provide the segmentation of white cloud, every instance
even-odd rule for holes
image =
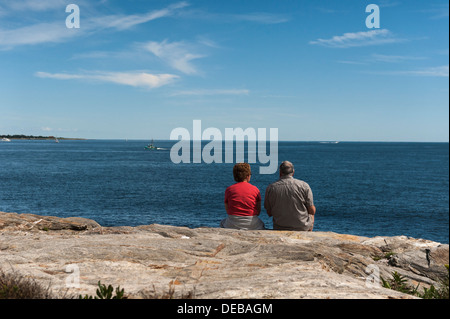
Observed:
[[[349,33],[345,33],[339,36],[334,36],[329,39],[318,39],[314,41],[308,42],[313,45],[319,45],[327,47],[338,48],[342,48],[357,47],[383,44],[401,42],[405,40],[396,38],[389,30],[385,29],[365,31],[363,32]]]
[[[370,60],[373,61],[380,62],[395,63],[407,61],[422,60],[427,59],[423,57],[411,56],[404,56],[392,55],[372,54]]]
[[[287,16],[268,13],[260,12],[255,12],[257,13],[242,14],[238,14],[233,16],[235,19],[243,21],[255,22],[265,24],[274,24],[283,23],[288,21],[290,20],[286,17]]]
[[[37,72],[36,71],[35,76],[42,78],[49,78],[62,80],[77,79],[81,79],[85,77],[86,76],[80,75],[71,74],[53,73],[41,72]]]
[[[10,30],[0,30],[0,48],[4,48],[9,49],[21,45],[34,45],[44,43],[52,43],[61,42],[75,36],[80,35],[80,32],[73,31],[78,29],[67,29],[64,23],[42,23]]]
[[[173,96],[184,95],[199,95],[197,96],[204,95],[247,95],[249,94],[249,90],[245,89],[199,89],[197,90],[193,90],[179,91],[172,94]]]
[[[220,12],[221,13],[204,10],[205,9],[196,8],[195,9],[187,10],[181,13],[182,17],[187,18],[198,20],[205,20],[218,22],[223,23],[230,23],[234,24],[238,22],[248,22],[260,24],[276,24],[283,23],[287,22],[291,20],[290,16],[286,14],[279,14],[267,12],[229,13]],[[235,7],[238,9],[237,12],[239,11],[239,7]]]
[[[425,69],[410,71],[403,72],[399,72],[399,74],[407,74],[419,76],[443,77],[449,77],[449,65],[444,65],[446,66],[434,67],[430,67]]]
[[[63,0],[23,0],[19,1],[15,0],[3,0],[2,5],[10,10],[17,11],[44,11],[54,9],[56,10],[61,8],[65,8],[70,2]]]
[[[171,16],[178,10],[187,6],[187,2],[179,2],[163,9],[150,11],[144,14],[126,15],[112,15],[90,18],[82,18],[80,29],[68,29],[65,24],[65,20],[28,25],[13,29],[2,29],[0,26],[0,49],[10,49],[20,45],[33,45],[45,43],[53,43],[66,41],[76,36],[88,35],[104,29],[112,28],[118,30],[125,30],[137,25],[151,21],[160,18]],[[51,8],[61,2],[57,0],[48,0],[44,1],[30,0],[30,4],[34,10],[45,10]],[[7,2],[11,9],[19,10],[29,2],[25,3]],[[63,12],[63,17],[66,17],[65,12]],[[82,14],[83,8],[79,8]],[[5,14],[4,10],[1,14]]]
[[[336,61],[341,64],[358,65],[366,65],[369,63],[359,61],[343,60],[339,60],[341,61]]]
[[[184,2],[180,2],[169,6],[163,9],[151,11],[144,14],[124,15],[115,15],[105,16],[93,19],[87,22],[93,25],[93,27],[114,28],[120,30],[125,30],[130,28],[136,25],[148,22],[156,19],[170,16],[174,14],[177,10],[185,7],[189,5],[188,3]]]
[[[73,129],[61,128],[54,129],[50,127],[40,127],[41,131],[46,132],[77,132],[78,130],[77,128]]]
[[[373,74],[397,75],[417,76],[432,77],[449,77],[449,65],[445,65],[443,66],[435,67],[431,67],[414,70],[406,71],[388,71],[370,72]]]
[[[393,7],[397,6],[401,4],[401,2],[394,1],[392,2],[388,0],[382,0],[377,3],[377,4],[380,8],[384,8]]]
[[[432,14],[430,18],[435,20],[442,19],[448,19],[449,17],[449,4],[447,3],[440,3],[442,4],[434,3],[430,3],[431,7],[428,9],[423,9],[420,11],[428,14]]]
[[[98,72],[86,74],[78,74],[56,73],[38,72],[34,75],[41,78],[48,78],[62,80],[70,80],[74,79],[83,80],[91,80],[103,82],[108,82],[136,87],[150,88],[150,89],[163,86],[173,82],[178,76],[170,74],[151,74],[143,72]]]
[[[341,60],[336,62],[343,64],[364,65],[368,65],[374,63],[402,63],[410,61],[426,60],[428,58],[419,56],[399,55],[390,55],[378,54],[374,53],[367,57],[363,58],[359,60]]]
[[[204,55],[195,54],[188,52],[190,51],[189,47],[186,43],[182,42],[174,42],[170,43],[165,40],[159,43],[154,41],[144,44],[143,46],[146,50],[152,53],[159,58],[164,61],[168,64],[173,68],[182,72],[186,74],[196,74],[200,72],[197,69],[191,62],[192,60],[204,57]]]

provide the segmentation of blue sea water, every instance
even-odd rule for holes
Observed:
[[[190,163],[173,164],[170,158],[170,149],[176,141],[156,141],[157,146],[161,149],[155,151],[145,150],[146,141],[105,140],[63,141],[59,143],[48,141],[13,140],[9,142],[0,143],[0,211],[68,217],[76,216],[93,219],[105,226],[127,225],[132,226],[156,223],[192,227],[218,227],[220,220],[226,217],[223,201],[225,188],[234,183],[232,172],[233,163],[194,164]],[[295,177],[306,181],[312,188],[317,209],[315,230],[369,236],[388,236],[405,235],[416,238],[423,238],[445,243],[449,243],[449,143],[394,143],[342,142],[337,144],[314,142],[279,142],[278,161],[288,160],[294,163],[296,171]],[[279,174],[263,175],[258,173],[258,164],[251,164],[253,173],[251,183],[258,187],[264,200],[264,193],[267,185],[277,180]],[[267,228],[272,228],[272,222],[263,208],[261,216]]]

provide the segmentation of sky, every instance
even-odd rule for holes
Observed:
[[[438,0],[341,0],[219,0],[168,1],[161,0],[0,0],[0,135],[19,134],[100,139],[169,139],[172,130],[181,127],[193,132],[193,120],[201,120],[202,130],[212,126],[224,132],[225,128],[277,128],[279,141],[394,141],[449,142],[449,2]],[[369,4],[376,4],[379,12],[366,9]],[[80,10],[65,10],[73,3]]]

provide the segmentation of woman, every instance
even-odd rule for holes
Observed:
[[[258,230],[265,229],[264,224],[258,216],[261,210],[261,198],[260,191],[254,185],[250,184],[251,174],[250,164],[246,163],[237,163],[233,169],[233,173],[236,183],[228,187],[225,192],[225,207],[228,217],[221,221],[221,227],[226,228],[253,230]]]

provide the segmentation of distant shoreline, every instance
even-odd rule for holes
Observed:
[[[85,140],[110,141],[118,141],[122,140],[129,141],[147,141],[150,139],[140,138],[70,138],[66,137],[44,136],[22,135],[0,135],[0,140],[6,138],[12,140],[52,140],[56,139],[61,140],[80,140],[87,141]],[[400,143],[405,144],[409,143],[426,144],[432,143],[435,144],[448,144],[450,141],[361,141],[341,140],[337,141],[307,140],[300,141],[288,140],[279,140],[278,143],[308,143],[331,144],[336,144],[359,143],[387,143],[396,144]],[[162,142],[176,142],[180,140],[160,139],[154,139],[155,141]],[[201,140],[206,143],[211,141],[209,140]],[[191,142],[194,140],[190,140]]]
[[[0,135],[0,139],[6,138],[12,140],[56,140],[54,139],[63,140],[85,140],[87,139],[81,138],[68,138],[64,137],[46,136],[42,136],[24,135]]]

